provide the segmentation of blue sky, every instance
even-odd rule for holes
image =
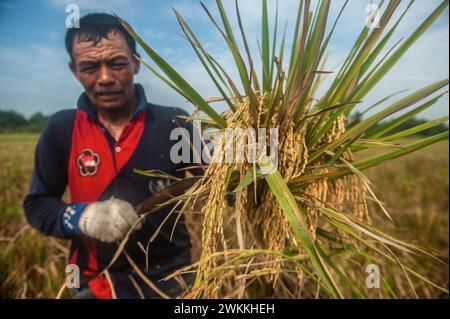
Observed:
[[[83,89],[67,68],[68,56],[64,47],[65,21],[68,14],[65,10],[68,3],[78,4],[82,15],[91,12],[115,12],[129,22],[142,37],[180,72],[205,98],[219,95],[196,59],[189,44],[176,33],[181,32],[171,8],[176,8],[185,18],[211,53],[238,80],[237,74],[224,44],[204,13],[198,1],[190,0],[147,1],[115,0],[39,0],[35,1],[19,0],[0,0],[0,109],[13,109],[27,115],[40,111],[48,115],[62,109],[75,107],[77,99]],[[361,108],[367,107],[389,94],[405,89],[414,90],[441,79],[448,78],[449,34],[447,10],[420,41],[415,44],[399,63],[371,94],[367,96]],[[329,48],[328,69],[335,69],[345,56],[365,22],[367,4],[378,1],[362,0],[351,0]],[[143,67],[135,80],[144,85],[149,101],[165,105],[179,106],[191,111],[192,107]],[[239,4],[253,54],[258,57],[257,40],[260,28],[261,0],[241,0]],[[439,0],[417,0],[400,26],[393,42],[409,35],[428,14],[439,4]],[[280,23],[287,22],[288,32],[293,28],[298,0],[279,0]],[[447,94],[435,106],[423,113],[422,117],[432,119],[449,114],[449,100]],[[235,27],[234,0],[222,0],[228,10]],[[343,1],[333,0],[332,5],[332,16],[336,15]],[[218,14],[213,0],[204,1],[213,13]],[[274,12],[275,1],[269,0],[269,9]],[[403,0],[402,7],[407,4]],[[287,48],[291,47],[288,40]]]

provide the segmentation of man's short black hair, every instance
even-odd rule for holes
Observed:
[[[112,15],[104,13],[91,13],[82,17],[79,22],[79,28],[69,28],[66,33],[65,40],[66,49],[72,59],[73,43],[76,36],[82,41],[93,42],[95,46],[103,38],[108,38],[108,34],[112,31],[118,31],[123,35],[130,49],[132,54],[136,54],[136,43],[133,37],[125,30],[116,17]]]

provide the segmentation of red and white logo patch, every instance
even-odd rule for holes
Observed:
[[[84,149],[82,153],[77,157],[77,164],[81,176],[92,176],[96,174],[98,167],[100,163],[100,159],[99,155],[93,152],[92,150],[88,149]]]

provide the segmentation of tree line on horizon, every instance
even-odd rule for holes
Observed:
[[[37,112],[28,117],[15,110],[0,110],[0,133],[40,133],[44,128],[50,116],[51,115],[45,115],[41,112]],[[414,127],[427,122],[426,120],[418,118],[412,118],[395,128],[392,132],[393,133]],[[418,134],[420,136],[430,136],[450,130],[447,124],[444,123],[426,130]],[[362,119],[361,113],[356,112],[349,117],[348,122],[353,125],[361,121]],[[383,122],[383,124],[393,120],[392,119]]]

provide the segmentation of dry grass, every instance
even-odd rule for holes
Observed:
[[[33,154],[37,139],[37,135],[10,134],[12,135],[0,135],[0,253],[0,298],[50,298],[55,297],[64,279],[67,250],[67,243],[43,236],[27,224],[23,215],[22,201],[28,190],[33,164]]]
[[[64,280],[64,268],[66,261],[66,242],[45,237],[28,227],[24,219],[21,204],[22,198],[26,194],[31,173],[36,136],[20,135],[0,135],[0,144],[0,297],[5,298],[54,298]],[[376,195],[382,200],[395,221],[395,232],[403,239],[419,243],[426,243],[430,247],[436,249],[448,259],[449,242],[448,203],[449,180],[448,173],[449,161],[448,152],[449,144],[447,140],[389,163],[381,167],[370,169],[367,174],[373,183]],[[444,265],[438,267],[426,257],[412,258],[405,255],[400,257],[408,259],[406,263],[439,285],[448,287],[448,267]],[[397,297],[411,297],[411,291],[403,275],[397,268],[384,265],[381,269],[382,276],[387,280],[397,293]],[[194,255],[199,256],[199,233],[201,229],[201,214],[188,214],[188,220],[193,230]],[[415,287],[419,296],[426,298],[447,297],[428,285],[420,284]],[[247,292],[249,297],[258,297],[277,296],[277,291],[268,285],[265,290],[254,290],[251,285]],[[386,218],[375,215],[373,221],[386,230],[394,230],[394,225],[389,223]],[[230,220],[227,228],[234,227],[235,222]],[[366,275],[362,270],[360,276],[363,281]],[[235,297],[240,296],[237,291]]]
[[[436,249],[445,259],[448,264],[449,240],[449,202],[448,198],[449,186],[449,142],[446,140],[415,153],[407,155],[402,159],[391,162],[384,166],[373,168],[367,171],[367,175],[374,184],[377,195],[392,215],[395,223],[382,223],[384,229],[391,232],[408,241],[415,243],[424,243],[429,247]],[[408,263],[432,280],[444,287],[448,287],[449,276],[448,265],[437,266],[425,258],[409,258]],[[407,283],[400,277],[396,277],[387,270],[386,276],[406,297],[409,291]],[[448,298],[448,296],[432,290],[426,285],[421,285],[418,289],[419,295],[428,298],[443,297]]]

